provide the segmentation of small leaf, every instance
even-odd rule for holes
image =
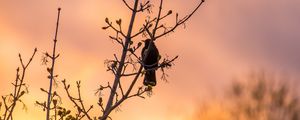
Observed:
[[[66,111],[66,115],[70,114],[70,112],[72,111],[68,110]]]
[[[20,95],[20,97],[24,95],[25,93],[25,91],[22,91]]]
[[[53,101],[54,106],[58,105],[57,104],[57,100],[55,98]]]
[[[121,25],[122,21],[121,19],[117,20],[116,19],[116,23],[119,25]]]
[[[139,42],[137,46],[138,47],[140,47],[142,44],[142,42]]]
[[[46,91],[46,90],[42,88],[39,89],[44,92]]]
[[[150,24],[148,28],[152,27],[153,25],[154,24]]]
[[[178,13],[176,13],[176,23],[178,23]]]
[[[47,57],[50,56],[48,52],[45,53],[45,54]]]
[[[109,19],[107,18],[105,18],[105,22],[108,23],[109,23]]]
[[[58,115],[61,116],[62,115],[62,111],[58,111]]]
[[[169,10],[168,13],[168,15],[172,14],[172,10]]]
[[[47,68],[47,72],[51,73],[51,68]]]
[[[101,96],[98,101],[101,105],[103,101]]]
[[[133,52],[135,51],[131,48],[129,48],[128,51]]]
[[[102,27],[103,30],[105,30],[109,28],[111,26],[109,26]]]

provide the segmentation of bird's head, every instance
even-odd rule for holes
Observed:
[[[142,40],[145,44],[146,47],[149,46],[149,45],[151,41],[150,39],[145,39],[147,40]]]

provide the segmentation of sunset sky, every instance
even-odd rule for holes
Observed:
[[[201,7],[187,23],[186,28],[180,27],[173,33],[156,41],[156,45],[162,56],[174,56],[179,55],[179,59],[175,62],[175,66],[167,72],[169,76],[167,83],[159,80],[152,96],[145,99],[135,98],[126,102],[121,107],[122,112],[113,112],[113,117],[117,120],[193,120],[203,101],[216,106],[213,101],[222,99],[224,91],[234,77],[245,76],[250,72],[263,70],[291,78],[291,80],[297,80],[300,76],[300,33],[300,0],[206,0],[205,4]],[[65,79],[74,86],[77,79],[82,81],[84,99],[89,104],[96,104],[98,98],[93,94],[99,85],[113,80],[113,75],[105,70],[104,60],[113,58],[113,53],[118,53],[122,50],[107,36],[114,33],[100,29],[105,25],[104,21],[106,17],[113,21],[122,17],[124,26],[128,24],[130,12],[121,0],[49,0],[45,1],[39,0],[0,0],[0,95],[8,94],[13,87],[10,83],[15,79],[15,70],[19,65],[18,52],[27,60],[32,53],[34,48],[38,48],[37,54],[29,68],[25,81],[29,86],[29,94],[23,98],[28,107],[27,112],[20,110],[14,113],[16,120],[40,120],[45,118],[45,112],[34,104],[36,100],[45,101],[47,96],[38,89],[43,88],[48,89],[47,68],[41,64],[42,54],[51,50],[54,33],[58,7],[62,8],[59,34],[58,39],[58,51],[61,55],[57,62],[56,74],[59,74],[59,79]],[[199,0],[165,0],[165,13],[170,9],[179,13],[180,18],[192,11]],[[221,116],[227,116],[216,108],[211,109]],[[144,17],[137,17],[137,24],[144,21]],[[170,19],[167,23],[172,26],[175,19]],[[93,113],[100,113],[98,107]],[[157,4],[153,8],[157,10]],[[61,89],[62,83],[57,89]],[[64,92],[60,93],[65,96]]]

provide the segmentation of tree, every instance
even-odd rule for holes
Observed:
[[[267,76],[264,72],[259,74],[253,74],[247,82],[246,84],[241,82],[234,82],[231,88],[230,95],[232,95],[232,101],[236,106],[231,109],[233,117],[238,120],[299,120],[300,118],[299,114],[300,114],[299,98],[296,92],[292,87],[291,84],[288,84],[288,80],[278,80],[272,76]]]
[[[104,100],[102,96],[99,95],[98,105],[101,108],[102,114],[96,117],[92,117],[89,113],[92,109],[93,105],[86,109],[80,91],[80,81],[76,81],[77,93],[76,97],[70,94],[70,84],[65,80],[62,81],[65,90],[68,96],[69,100],[73,103],[77,110],[75,115],[71,116],[69,111],[57,104],[57,99],[54,97],[59,97],[58,93],[51,91],[52,83],[53,79],[57,76],[53,74],[55,59],[60,55],[55,53],[57,32],[58,28],[56,29],[55,39],[54,40],[53,55],[50,55],[46,52],[44,57],[52,59],[52,65],[46,69],[49,72],[50,86],[48,91],[41,88],[42,91],[48,94],[48,98],[47,102],[35,102],[47,110],[47,120],[50,119],[50,111],[51,109],[55,111],[55,119],[57,118],[56,109],[59,109],[59,115],[61,120],[68,115],[68,119],[81,119],[86,118],[90,120],[95,119],[106,120],[107,118],[112,119],[109,115],[114,110],[119,107],[122,103],[130,98],[135,97],[146,98],[142,95],[146,93],[151,94],[153,85],[145,86],[142,85],[134,91],[138,79],[143,74],[160,69],[163,73],[161,78],[166,79],[165,69],[170,68],[178,57],[178,55],[171,59],[165,58],[161,59],[163,56],[154,56],[160,59],[157,64],[156,62],[154,67],[149,67],[148,63],[143,62],[143,59],[147,59],[149,52],[143,52],[143,57],[136,53],[141,50],[140,49],[142,45],[142,41],[147,41],[146,49],[149,51],[149,47],[154,46],[154,41],[175,31],[179,26],[184,25],[186,21],[190,19],[193,14],[197,11],[204,2],[204,0],[201,0],[191,13],[182,18],[176,13],[175,18],[175,24],[170,27],[163,23],[165,19],[173,14],[172,10],[170,10],[165,13],[163,10],[163,0],[160,0],[160,2],[157,14],[153,16],[150,14],[154,6],[150,0],[146,0],[145,2],[140,2],[139,0],[135,0],[132,8],[125,0],[121,0],[131,12],[131,18],[128,27],[127,33],[123,32],[122,25],[122,19],[116,20],[114,25],[108,18],[104,19],[107,26],[101,28],[105,30],[111,29],[117,34],[113,36],[108,37],[122,47],[119,58],[115,53],[113,60],[106,60],[107,71],[114,73],[114,79],[112,85],[109,81],[107,85],[101,85],[96,93],[99,94],[106,89],[108,89],[110,94],[107,100]],[[138,13],[143,13],[149,16],[145,18],[145,22],[138,31],[134,33],[135,20]],[[124,86],[122,80],[128,77],[134,77],[130,84],[125,86],[128,88],[126,90]],[[59,17],[60,9],[59,8],[58,17],[59,21]],[[52,101],[54,106],[52,108],[51,106]],[[56,26],[58,27],[58,21]],[[105,101],[107,105],[104,105]],[[143,68],[148,68],[144,70]]]
[[[211,101],[208,103],[204,103],[203,107],[199,107],[198,111],[192,119],[205,119],[230,120],[300,120],[299,113],[300,115],[299,94],[292,86],[287,79],[279,79],[272,75],[267,74],[263,72],[261,73],[254,73],[244,79],[238,79],[233,82],[229,87],[228,91],[224,92],[225,97],[221,100]]]
[[[101,94],[104,90],[108,90],[109,94],[107,101],[100,95],[97,103],[101,110],[101,113],[94,117],[89,112],[95,107],[91,105],[87,108],[83,101],[80,88],[81,84],[80,80],[76,82],[77,92],[76,96],[70,94],[70,86],[65,79],[62,80],[63,88],[67,94],[68,100],[74,104],[76,111],[69,110],[62,105],[60,96],[52,87],[55,82],[58,75],[54,73],[56,60],[60,54],[56,51],[58,28],[61,8],[58,8],[58,15],[56,25],[55,36],[53,42],[53,46],[52,53],[44,52],[43,63],[48,66],[46,69],[48,73],[49,85],[49,89],[40,88],[41,91],[47,94],[47,100],[43,102],[36,101],[37,105],[41,106],[46,113],[46,120],[54,119],[55,120],[79,120],[84,119],[95,120],[97,119],[102,120],[113,119],[109,116],[112,111],[117,109],[123,103],[130,98],[136,97],[145,98],[143,95],[147,93],[151,94],[153,87],[157,84],[151,83],[145,85],[147,86],[137,85],[138,79],[143,75],[147,76],[149,73],[153,73],[159,69],[162,71],[162,79],[166,79],[165,69],[168,69],[173,66],[173,62],[179,57],[177,55],[171,59],[158,55],[158,50],[154,57],[156,60],[148,62],[150,55],[151,48],[157,40],[175,31],[180,26],[185,24],[203,4],[204,0],[199,1],[199,2],[191,12],[182,18],[176,12],[175,19],[175,24],[168,26],[164,20],[173,14],[173,10],[163,11],[163,0],[160,0],[159,4],[158,11],[155,15],[151,14],[154,7],[153,3],[149,0],[142,1],[136,0],[133,1],[133,7],[125,0],[121,0],[131,13],[131,17],[128,26],[127,33],[123,32],[122,25],[123,27],[122,19],[118,19],[114,23],[107,18],[105,20],[106,26],[101,28],[105,30],[111,29],[117,34],[114,36],[108,36],[121,47],[120,55],[114,54],[113,53],[114,59],[105,61],[108,71],[112,72],[114,75],[113,81],[109,81],[107,85],[100,85],[96,93],[97,94]],[[23,91],[19,94],[22,85],[23,77],[20,85],[18,82],[13,86],[18,89],[16,97],[12,96],[14,99],[12,105],[12,110],[5,110],[9,112],[9,117],[4,116],[6,120],[12,120],[12,113],[16,101],[20,101],[20,97],[24,94]],[[145,23],[141,26],[137,26],[135,23],[137,14],[143,14],[148,16],[145,19]],[[142,41],[146,41],[147,42],[142,53],[143,55],[137,53],[141,51]],[[128,79],[133,78],[128,85],[124,85],[123,79]],[[24,71],[31,61],[24,67],[21,57],[20,58]],[[139,31],[134,31],[134,27],[139,27]],[[47,65],[49,58],[50,60],[50,66]],[[5,109],[7,107],[6,103],[4,98]],[[54,111],[54,116],[49,112]],[[36,51],[35,51],[32,57],[33,57]],[[153,62],[154,66],[151,65]]]
[[[110,36],[110,38],[118,43],[122,48],[121,54],[119,58],[114,54],[115,60],[107,60],[107,65],[108,71],[111,71],[115,77],[112,86],[108,83],[106,87],[101,86],[99,89],[100,91],[104,88],[110,88],[110,95],[108,99],[105,107],[104,108],[102,97],[99,98],[99,105],[101,106],[103,114],[100,118],[100,120],[106,120],[111,112],[126,100],[132,97],[138,96],[144,98],[142,95],[146,92],[151,92],[152,88],[151,86],[139,87],[137,91],[133,93],[133,89],[137,81],[141,74],[151,70],[149,69],[143,71],[143,66],[145,66],[142,61],[143,61],[136,52],[140,47],[142,43],[138,40],[138,36],[147,40],[150,40],[148,48],[152,46],[153,42],[166,35],[172,32],[174,32],[177,27],[184,24],[199,8],[204,2],[204,0],[200,1],[194,10],[189,14],[181,19],[179,18],[177,13],[175,18],[176,20],[174,25],[170,27],[166,26],[162,21],[173,13],[171,9],[166,13],[163,12],[163,0],[160,0],[158,11],[156,15],[147,17],[144,24],[140,28],[138,32],[134,33],[133,32],[134,23],[137,15],[137,13],[141,13],[150,12],[153,6],[150,0],[148,0],[144,3],[138,1],[140,0],[135,0],[132,7],[124,0],[122,0],[123,2],[131,12],[131,17],[127,33],[124,33],[122,29],[122,19],[116,20],[116,27],[107,17],[105,20],[107,26],[103,27],[103,29],[112,29],[117,34],[114,36]],[[164,69],[171,67],[174,60],[178,58],[177,56],[172,59],[165,58],[158,63],[157,67],[152,69],[161,69],[164,73]],[[124,90],[122,86],[122,78],[129,76],[134,76],[132,81],[127,90]],[[130,65],[134,72],[127,72]],[[138,69],[135,68],[139,65]],[[145,58],[148,54],[147,52]]]

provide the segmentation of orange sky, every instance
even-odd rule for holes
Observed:
[[[246,1],[236,0],[206,0],[206,2],[186,25],[186,29],[179,27],[175,33],[161,39],[156,42],[161,54],[172,56],[179,55],[176,65],[169,72],[169,84],[159,81],[153,96],[144,100],[137,98],[127,101],[122,107],[122,112],[113,113],[114,119],[143,120],[185,120],[192,117],[200,102],[215,98],[221,99],[223,89],[234,76],[244,75],[250,71],[263,69],[269,71],[286,75],[295,78],[299,78],[300,63],[300,56],[298,52],[300,48],[300,15],[299,0],[262,0],[258,1],[250,0]],[[46,114],[33,104],[35,100],[46,100],[46,95],[39,91],[41,87],[48,88],[48,83],[46,71],[46,67],[41,65],[41,56],[43,52],[51,50],[52,42],[54,35],[56,15],[58,6],[62,7],[62,11],[58,41],[58,51],[62,54],[56,65],[60,80],[65,78],[74,85],[76,80],[82,80],[85,99],[93,105],[97,100],[93,93],[100,83],[105,83],[114,76],[106,71],[103,60],[113,57],[113,53],[117,53],[121,50],[108,39],[109,32],[101,29],[104,24],[104,20],[107,16],[112,20],[123,18],[123,24],[128,23],[129,12],[120,0],[93,0],[83,1],[79,0],[65,1],[54,0],[50,1],[32,0],[21,1],[13,0],[0,0],[0,95],[7,94],[12,87],[9,83],[14,80],[16,68],[19,64],[17,56],[19,52],[26,58],[30,56],[34,48],[38,48],[38,53],[29,69],[26,80],[29,85],[30,94],[24,97],[29,108],[27,112],[21,111],[16,113],[17,120],[41,120]],[[182,16],[190,11],[198,0],[165,0],[165,10],[172,9]],[[143,18],[138,18],[137,23],[143,22]]]

